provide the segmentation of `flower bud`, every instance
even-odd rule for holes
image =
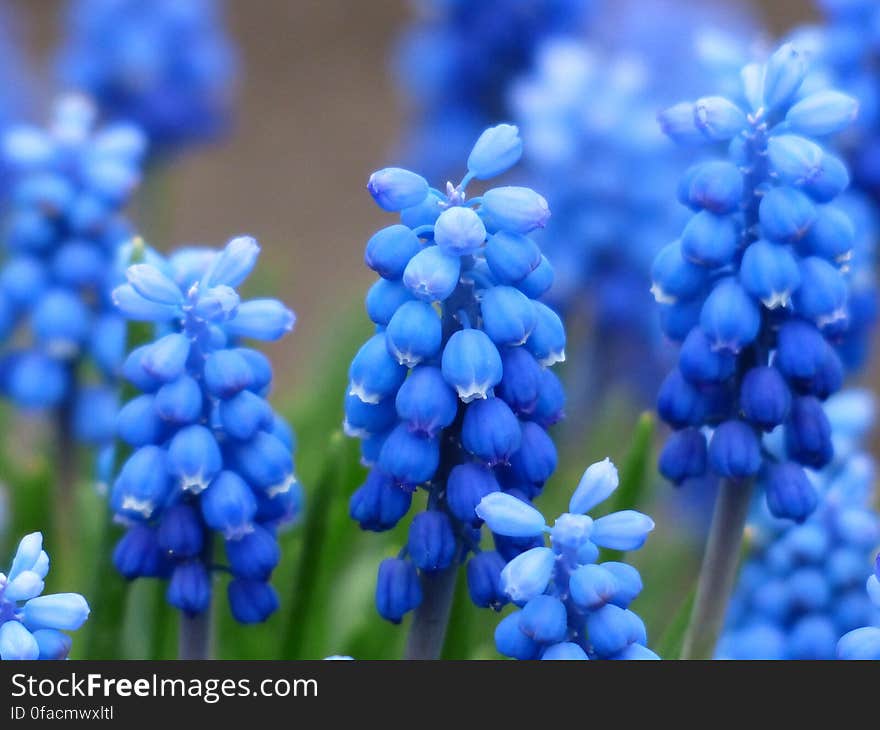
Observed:
[[[519,449],[522,442],[522,434],[519,421],[505,402],[497,397],[471,402],[467,407],[463,418],[461,440],[465,449],[489,466],[508,463],[512,455]]]
[[[818,502],[817,492],[801,466],[791,462],[783,463],[766,463],[761,472],[760,479],[761,486],[765,489],[768,506],[772,514],[781,519],[790,519],[800,523],[804,521],[814,510]]]
[[[461,206],[453,206],[441,213],[434,225],[434,240],[438,247],[449,256],[462,256],[475,254],[482,247],[486,240],[486,229],[484,223],[473,209]]]
[[[700,328],[696,327],[689,334],[682,345],[679,355],[679,368],[683,376],[689,381],[696,384],[722,382],[734,374],[736,364],[734,355],[725,351],[713,350],[709,340]]]
[[[349,513],[352,519],[356,521],[362,529],[379,532],[392,529],[409,510],[412,499],[412,492],[397,485],[388,477],[378,470],[373,469],[368,475],[365,483],[352,494],[349,503]]]
[[[741,480],[756,475],[761,465],[760,443],[752,427],[740,420],[729,420],[720,424],[715,430],[710,441],[708,454],[713,470],[722,478]]]
[[[675,484],[682,484],[686,479],[703,476],[706,472],[707,460],[707,448],[705,436],[698,429],[691,427],[674,432],[668,438],[659,457],[658,467],[661,474],[667,479]]]
[[[382,446],[378,461],[379,467],[399,485],[413,488],[429,481],[433,478],[439,465],[439,445],[437,440],[410,431],[406,424],[399,424],[390,434]]]
[[[280,560],[281,554],[277,539],[270,531],[259,525],[254,525],[253,530],[237,539],[225,540],[225,549],[232,573],[235,577],[257,580],[267,580]]]
[[[561,641],[565,637],[567,630],[567,613],[564,605],[558,598],[547,595],[538,595],[527,602],[520,613],[520,630],[536,642],[541,643],[555,643]]]
[[[817,216],[816,207],[807,195],[795,188],[785,186],[772,188],[763,195],[759,209],[759,214],[762,232],[767,239],[781,243],[794,243],[804,238],[813,226]]]
[[[469,594],[472,601],[477,607],[499,610],[508,601],[501,589],[500,582],[501,573],[506,563],[496,551],[483,551],[473,556],[467,563],[467,581]]]
[[[192,425],[179,430],[169,443],[167,454],[168,470],[175,479],[180,489],[197,494],[205,490],[223,466],[223,460],[217,440],[211,430],[201,425]]]
[[[541,251],[537,244],[531,239],[526,236],[502,230],[489,237],[485,252],[485,258],[490,269],[501,284],[514,284],[521,281],[535,270],[541,262]]]
[[[543,593],[550,581],[555,563],[555,556],[551,548],[541,547],[536,547],[522,553],[509,562],[502,571],[501,578],[502,589],[511,600],[518,605],[523,605],[534,597]]]
[[[746,116],[740,108],[724,97],[715,96],[701,98],[694,104],[694,124],[710,141],[728,141],[747,128],[748,124]]]
[[[389,558],[382,561],[379,567],[376,590],[376,603],[377,609],[381,616],[390,622],[398,624],[406,613],[417,608],[422,603],[422,591],[419,576],[414,566],[409,562],[399,558]]]
[[[759,240],[749,245],[742,257],[740,272],[740,281],[747,292],[762,301],[765,307],[772,309],[786,306],[801,283],[801,276],[797,261],[788,247],[763,240]]]
[[[495,629],[494,638],[497,649],[503,655],[511,658],[523,660],[531,660],[537,658],[541,647],[520,629],[520,619],[521,611],[515,611],[503,619]]]
[[[430,437],[436,436],[440,430],[451,425],[455,419],[458,411],[458,399],[455,393],[443,378],[440,369],[434,366],[424,365],[414,368],[399,390],[396,397],[396,415],[406,422],[409,428],[414,432]],[[389,428],[394,424],[389,422],[385,428]]]
[[[500,354],[490,338],[482,330],[466,329],[454,333],[449,339],[443,351],[441,366],[443,377],[457,391],[459,398],[467,404],[474,400],[487,398],[489,390],[500,382],[502,375],[502,364]]]
[[[786,121],[793,132],[813,137],[830,135],[842,131],[854,122],[858,114],[859,105],[856,99],[832,89],[825,89],[812,94],[800,100],[789,109],[786,115]]]
[[[463,463],[453,467],[447,479],[446,490],[447,504],[452,515],[457,519],[474,527],[479,527],[483,520],[474,512],[481,500],[488,495],[499,491],[500,489],[491,469],[472,463]]]
[[[484,330],[497,346],[517,346],[525,343],[537,324],[537,315],[535,306],[531,300],[515,288],[506,286],[496,286],[484,291],[480,302]]]
[[[585,514],[609,497],[618,488],[619,480],[617,469],[610,459],[606,458],[589,466],[585,471],[569,502],[569,512],[576,514]]]
[[[814,396],[796,397],[792,402],[790,412],[785,424],[785,435],[786,451],[789,458],[803,465],[819,469],[827,465],[833,457],[833,447],[831,437],[831,426],[820,402]]]
[[[366,246],[365,259],[365,264],[384,278],[394,280],[401,278],[408,263],[421,249],[420,240],[408,226],[397,224],[382,229],[372,236]]]
[[[157,536],[159,547],[175,559],[196,557],[200,554],[204,546],[204,533],[199,514],[190,504],[180,503],[165,509],[161,516]]]
[[[455,557],[457,548],[456,541],[449,518],[444,512],[429,509],[416,515],[410,526],[407,546],[409,558],[416,567],[425,572],[431,572],[443,570],[450,566]]]
[[[386,341],[389,352],[401,365],[412,368],[424,360],[433,358],[439,353],[442,340],[442,335],[440,317],[431,304],[423,301],[410,301],[402,305],[391,318],[386,329]]]
[[[451,256],[438,246],[427,246],[414,256],[407,265],[403,274],[403,282],[414,297],[429,302],[444,301],[450,297],[458,285],[461,268],[461,262],[459,256]]]
[[[484,180],[497,176],[511,167],[519,160],[522,154],[522,141],[517,127],[509,124],[501,124],[487,129],[482,133],[471,151],[467,161],[467,168],[474,178]]]
[[[770,431],[786,419],[791,405],[791,395],[785,380],[775,367],[757,367],[749,370],[743,378],[740,393],[740,406],[745,417],[753,424],[766,431]]]
[[[237,578],[229,583],[227,593],[231,612],[236,621],[242,624],[254,624],[263,622],[279,608],[279,599],[273,587],[267,583],[261,581]]]
[[[372,174],[369,179],[367,188],[373,198],[382,209],[391,212],[395,212],[418,205],[429,195],[429,186],[427,182],[422,176],[407,170],[399,168],[385,168]]]
[[[232,471],[221,471],[202,494],[200,500],[201,511],[207,525],[213,530],[219,531],[228,539],[240,538],[252,529],[252,524],[257,512],[257,502],[251,489],[242,478]]]
[[[786,43],[773,53],[765,67],[763,86],[763,103],[769,113],[789,104],[800,88],[807,74],[808,69],[806,59],[792,44]]]
[[[177,564],[172,573],[166,592],[166,598],[169,604],[177,608],[189,616],[194,616],[204,612],[208,609],[211,599],[211,582],[207,569],[201,561],[195,560]]]
[[[375,404],[395,394],[406,377],[407,369],[396,361],[388,351],[385,333],[378,333],[364,343],[353,360],[349,368],[350,394],[356,396],[365,403]]]
[[[545,227],[550,215],[549,205],[543,197],[529,188],[512,186],[492,188],[483,195],[481,211],[496,230],[503,230],[521,234],[526,234],[533,230]]]
[[[498,491],[486,495],[480,502],[475,509],[477,516],[484,520],[491,531],[498,534],[513,537],[531,537],[541,535],[545,528],[545,520],[539,511],[529,504],[507,493]]]
[[[718,282],[703,304],[700,315],[700,325],[715,349],[728,351],[736,354],[745,346],[752,343],[757,336],[760,328],[761,318],[759,309],[740,284],[734,278],[727,278]]]

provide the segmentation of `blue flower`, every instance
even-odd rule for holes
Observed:
[[[847,230],[846,210],[835,200],[849,184],[845,167],[835,155],[810,136],[817,129],[827,133],[841,130],[852,120],[854,101],[837,93],[816,98],[807,83],[808,67],[804,54],[788,43],[772,54],[765,65],[752,64],[743,69],[741,89],[730,97],[710,97],[677,105],[659,115],[661,125],[670,137],[689,146],[727,142],[727,160],[702,162],[687,172],[683,183],[693,215],[679,239],[660,252],[655,261],[653,290],[661,308],[689,313],[664,320],[666,335],[683,343],[678,364],[661,387],[658,406],[661,417],[674,428],[688,432],[669,441],[660,461],[663,474],[676,483],[709,475],[737,481],[758,478],[773,514],[802,522],[817,505],[816,491],[804,468],[821,469],[833,456],[833,434],[820,402],[840,388],[844,369],[837,347],[851,325],[849,297],[858,273],[847,266],[848,255],[813,242],[826,236],[824,229]],[[785,442],[785,449],[769,456],[765,447],[771,431]],[[832,211],[815,233],[820,211]],[[809,122],[810,113],[819,116],[814,125]],[[701,441],[708,438],[708,457]]]
[[[364,530],[391,530],[409,511],[414,490],[423,489],[429,494],[428,509],[412,519],[407,546],[399,557],[382,565],[376,603],[383,616],[395,622],[422,602],[417,576],[456,567],[471,556],[467,571],[471,595],[476,605],[500,608],[507,600],[497,587],[504,561],[498,551],[480,551],[482,519],[474,510],[484,496],[504,492],[529,500],[539,493],[557,465],[556,449],[546,429],[561,418],[564,399],[559,382],[548,368],[564,359],[565,333],[559,316],[535,298],[544,292],[528,280],[544,259],[529,234],[544,224],[549,213],[546,201],[529,187],[498,187],[470,199],[467,185],[505,171],[517,162],[522,145],[516,128],[507,124],[487,129],[473,146],[464,180],[443,192],[429,187],[422,176],[395,167],[372,175],[368,189],[382,209],[399,211],[402,223],[382,229],[368,241],[365,262],[382,277],[367,296],[367,310],[377,329],[351,362],[349,390],[345,402],[345,432],[362,440],[363,462],[372,469],[366,481],[351,497],[350,514]],[[530,547],[498,535],[496,549],[513,555]]]
[[[876,470],[872,459],[861,450],[873,421],[874,401],[868,393],[849,389],[827,400],[823,409],[835,433],[836,459],[819,472],[811,472],[809,487],[820,495],[816,509],[801,525],[774,518],[762,503],[755,504],[747,534],[751,552],[744,564],[728,611],[725,628],[716,651],[719,659],[834,659],[836,647],[839,658],[857,658],[861,649],[870,650],[870,637],[880,631],[880,606],[872,604],[864,582],[876,583],[876,577],[871,578],[873,552],[880,537],[880,517],[871,505]],[[770,444],[773,449],[785,449],[785,444]]]
[[[508,87],[512,115],[528,141],[524,156],[530,178],[539,180],[555,210],[541,243],[558,274],[546,299],[572,322],[585,318],[593,325],[582,347],[593,362],[571,374],[594,393],[607,383],[624,384],[642,398],[652,397],[670,355],[658,331],[656,313],[649,293],[652,257],[667,243],[678,236],[685,224],[685,209],[669,205],[668,190],[673,189],[686,156],[665,138],[655,122],[656,110],[685,94],[727,80],[732,57],[736,58],[750,24],[734,16],[727,4],[682,2],[675,0],[597,3],[597,16],[586,37],[555,35],[541,40],[535,51],[533,64]],[[679,198],[703,201],[702,207],[717,214],[739,204],[743,176],[729,163],[681,183]],[[732,224],[707,213],[689,225],[678,244],[720,262],[733,255],[736,245]],[[683,291],[704,286],[706,275],[698,266],[677,259],[660,265],[688,269],[674,284]],[[726,34],[708,32],[710,26],[724,26]],[[667,64],[675,65],[676,74],[666,73]]]
[[[630,550],[639,549],[654,526],[652,519],[638,512],[628,511],[609,514],[594,521],[585,513],[610,496],[618,485],[617,470],[607,459],[588,468],[570,501],[569,512],[559,516],[552,527],[546,525],[544,518],[535,508],[508,493],[494,492],[483,498],[475,510],[495,534],[538,540],[538,544],[514,558],[501,570],[500,589],[519,608],[502,620],[495,632],[496,645],[500,653],[516,659],[658,659],[648,648],[644,624],[629,607],[642,589],[641,577],[633,567],[619,562],[598,562],[600,548]],[[544,532],[549,533],[551,547],[544,547]]]
[[[187,614],[200,614],[210,605],[213,573],[221,564],[212,553],[212,533],[220,533],[232,579],[227,590],[233,616],[241,623],[261,622],[278,608],[278,599],[268,580],[280,559],[277,530],[298,516],[302,503],[301,489],[294,475],[292,435],[265,399],[272,380],[271,365],[264,355],[242,344],[241,339],[276,340],[293,327],[295,315],[276,299],[241,301],[235,290],[253,270],[260,249],[253,238],[241,237],[232,239],[222,251],[194,257],[190,251],[132,266],[127,271],[127,282],[114,289],[113,300],[127,318],[155,323],[157,339],[130,352],[121,372],[142,393],[121,408],[117,421],[119,437],[133,449],[115,480],[110,493],[111,508],[128,529],[114,552],[114,562],[125,578],[158,577],[169,579],[167,601]],[[377,521],[395,507],[390,505],[373,511]]]
[[[83,596],[73,593],[42,595],[45,579],[49,569],[49,557],[43,549],[42,534],[37,531],[24,537],[19,544],[11,566],[7,574],[0,573],[0,660],[57,660],[66,658],[71,648],[71,639],[65,632],[78,630],[89,616],[90,609]]]
[[[541,39],[560,34],[576,34],[589,24],[595,12],[596,0],[485,0],[478,4],[462,1],[430,0],[426,2],[413,2],[416,18],[405,30],[395,54],[393,68],[402,94],[412,111],[410,127],[404,141],[405,152],[413,164],[435,176],[451,174],[482,130],[494,120],[510,116],[506,91],[511,81],[530,67]],[[480,180],[495,177],[519,158],[522,143],[509,124],[492,128],[491,136],[484,135],[468,156],[468,167]]]
[[[58,74],[65,84],[94,98],[103,116],[113,120],[125,119],[140,125],[149,137],[153,152],[166,152],[187,143],[213,137],[227,127],[237,71],[236,51],[225,33],[222,2],[214,0],[69,0],[65,25],[66,35],[57,59]]]
[[[59,100],[48,129],[16,125],[3,136],[3,159],[10,172],[9,235],[4,238],[4,260],[0,269],[0,335],[7,344],[0,360],[0,390],[22,409],[58,408],[65,427],[80,441],[90,444],[106,444],[113,439],[115,385],[124,353],[125,326],[110,300],[110,292],[122,277],[118,263],[132,251],[133,232],[122,212],[139,183],[146,140],[136,127],[123,123],[99,127],[95,123],[96,111],[88,100],[70,95]]]

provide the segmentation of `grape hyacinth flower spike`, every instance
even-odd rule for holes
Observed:
[[[723,156],[696,164],[682,177],[678,198],[694,212],[679,238],[660,251],[653,264],[653,291],[659,304],[665,333],[681,345],[678,366],[666,377],[658,397],[658,413],[674,430],[660,457],[660,471],[674,483],[709,477],[722,481],[704,566],[705,585],[697,600],[694,630],[685,649],[687,655],[711,656],[732,582],[753,481],[761,486],[773,515],[803,522],[817,505],[816,491],[804,470],[824,467],[833,458],[832,432],[820,402],[840,388],[844,370],[835,346],[848,327],[848,261],[852,244],[852,225],[835,200],[850,182],[846,166],[821,143],[824,138],[847,127],[853,121],[857,103],[844,95],[814,97],[804,86],[808,64],[794,46],[786,43],[763,64],[750,64],[742,70],[740,95],[734,99],[712,96],[677,105],[660,114],[660,125],[673,140],[684,145],[727,149]],[[781,428],[786,447],[780,459],[763,449],[764,434]]]
[[[73,593],[42,595],[45,579],[49,569],[49,557],[43,549],[42,533],[36,532],[24,537],[20,542],[8,573],[0,573],[0,660],[56,660],[68,658],[72,642],[67,632],[78,630],[89,616],[90,609],[83,596]]]
[[[10,172],[11,192],[3,265],[0,269],[0,337],[7,344],[0,360],[0,389],[21,410],[56,409],[57,443],[62,487],[73,484],[73,440],[100,446],[112,442],[116,409],[115,383],[124,354],[125,324],[111,303],[111,292],[121,277],[115,264],[120,252],[133,237],[132,229],[122,212],[140,182],[146,140],[138,129],[128,124],[96,125],[97,112],[91,102],[77,95],[60,98],[47,130],[25,125],[11,128],[3,137],[3,158]]]
[[[94,98],[105,118],[129,120],[141,126],[150,139],[152,153],[166,153],[187,144],[215,137],[227,127],[237,71],[236,52],[225,31],[222,0],[69,0],[64,28],[66,35],[57,60],[58,73],[63,83]]]
[[[121,312],[129,319],[156,323],[160,333],[155,341],[131,351],[123,367],[124,376],[143,393],[126,403],[118,415],[118,436],[133,449],[114,482],[111,493],[111,510],[129,529],[116,548],[113,561],[125,578],[151,577],[168,578],[167,601],[189,617],[204,616],[211,602],[212,576],[222,566],[212,553],[215,534],[223,540],[227,565],[221,568],[232,575],[227,594],[234,619],[245,624],[264,621],[279,605],[269,579],[281,556],[276,535],[278,527],[294,519],[301,509],[301,488],[294,476],[292,432],[266,401],[272,380],[272,365],[262,353],[241,344],[241,340],[277,340],[293,328],[294,314],[276,299],[241,300],[235,290],[253,270],[260,249],[253,238],[242,237],[231,240],[223,250],[209,257],[186,249],[164,262],[137,264],[127,270],[128,283],[117,288],[113,296]]]
[[[430,176],[452,174],[477,135],[494,120],[508,117],[511,109],[505,94],[512,81],[532,66],[541,40],[561,35],[578,35],[590,25],[598,5],[597,0],[483,0],[479,3],[441,0],[410,0],[414,15],[413,20],[404,30],[394,56],[393,72],[402,97],[410,112],[403,148],[409,161]]]
[[[859,627],[849,632],[840,638],[836,649],[837,658],[843,660],[880,660],[880,624],[875,620],[873,625]],[[874,608],[874,615],[880,615],[880,555],[877,555],[874,571],[867,580],[865,588],[869,599]]]
[[[391,530],[408,513],[416,489],[427,491],[427,509],[412,520],[407,545],[399,557],[383,561],[378,572],[377,607],[382,617],[398,623],[408,611],[417,610],[407,655],[413,658],[434,658],[440,650],[458,565],[473,553],[467,568],[470,595],[477,605],[499,607],[507,600],[497,589],[502,564],[530,546],[534,540],[495,535],[495,551],[479,551],[481,521],[473,509],[484,495],[504,490],[527,503],[538,494],[556,467],[557,454],[546,429],[561,418],[564,398],[559,381],[549,368],[564,358],[565,333],[558,315],[538,299],[552,284],[552,268],[528,234],[544,225],[550,213],[545,199],[527,187],[497,187],[471,199],[466,189],[473,180],[488,180],[516,164],[523,147],[516,127],[504,124],[485,130],[469,153],[467,174],[459,185],[448,184],[445,192],[432,188],[420,174],[397,168],[382,169],[371,176],[367,187],[380,208],[400,214],[401,222],[378,231],[367,243],[365,261],[381,277],[367,294],[366,308],[377,329],[353,359],[345,408],[345,431],[362,441],[363,462],[371,468],[366,483],[351,497],[350,514],[365,530]]]
[[[534,539],[538,544],[513,559],[502,569],[500,589],[519,609],[504,618],[495,631],[496,647],[501,654],[517,659],[574,660],[601,659],[659,659],[648,647],[644,622],[628,607],[642,590],[642,580],[636,568],[621,562],[598,562],[600,548],[628,551],[641,548],[654,525],[651,518],[632,510],[611,513],[595,520],[585,514],[609,497],[618,486],[617,469],[607,459],[588,467],[569,503],[569,511],[557,518],[552,527],[546,525],[544,517],[533,507],[509,494],[497,492],[484,496],[475,510],[494,533],[511,537]],[[544,545],[544,532],[550,535],[550,548]]]
[[[835,435],[835,461],[811,477],[820,495],[819,506],[802,525],[772,517],[763,501],[754,502],[749,522],[749,555],[742,568],[728,611],[716,658],[742,660],[833,660],[840,637],[860,627],[880,625],[880,612],[872,604],[865,587],[880,536],[880,516],[872,505],[877,466],[864,447],[874,419],[875,404],[869,393],[855,389],[839,392],[823,404]]]

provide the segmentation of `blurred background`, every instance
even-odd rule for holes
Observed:
[[[297,469],[308,496],[305,523],[283,537],[283,559],[275,578],[283,609],[263,627],[238,627],[221,607],[219,656],[226,658],[276,658],[279,636],[285,636],[282,657],[311,658],[342,652],[365,658],[398,656],[405,632],[380,620],[373,606],[376,565],[405,543],[405,523],[384,536],[360,532],[348,516],[348,497],[363,480],[355,441],[337,443],[348,362],[372,328],[362,306],[365,293],[375,277],[362,260],[367,239],[390,218],[376,207],[364,188],[370,173],[379,167],[410,164],[425,171],[410,143],[418,110],[406,95],[393,54],[417,16],[420,0],[263,0],[226,2],[229,34],[238,49],[240,67],[231,125],[216,141],[192,145],[154,163],[132,213],[145,240],[163,252],[188,244],[219,246],[243,232],[257,237],[264,253],[247,290],[279,297],[298,314],[297,330],[268,349],[277,370],[274,401],[298,430]],[[679,497],[656,476],[653,425],[638,412],[652,405],[665,353],[642,342],[633,350],[650,372],[630,393],[604,390],[602,377],[583,383],[604,366],[609,382],[634,364],[619,360],[587,341],[598,329],[596,312],[565,311],[569,327],[570,419],[557,428],[562,464],[539,504],[547,516],[559,514],[585,466],[608,455],[649,488],[643,497],[659,524],[650,549],[633,561],[650,579],[638,606],[652,638],[661,636],[689,591],[698,567],[713,491]],[[61,35],[64,0],[0,0],[18,17],[13,32],[27,56],[27,79],[19,79],[29,120],[44,123],[55,91],[49,69]],[[173,632],[157,636],[169,612],[161,594],[139,582],[126,603],[125,656],[173,656]],[[728,0],[732,26],[761,30],[743,33],[773,40],[818,17],[811,0]],[[495,657],[491,633],[498,616],[474,608],[459,590],[446,657]],[[653,36],[677,29],[675,17],[639,16],[640,0],[618,0],[628,13],[606,12],[601,24],[603,42],[617,53],[631,40],[616,38],[618,20],[651,52]],[[665,37],[651,61],[651,74],[695,83],[687,54],[666,56],[676,46]],[[454,136],[425,135],[435,164],[445,174],[444,152],[456,160],[449,175],[462,175],[466,150]],[[79,554],[87,554],[100,539],[103,511],[93,493],[78,505],[89,526],[80,535]],[[663,154],[673,171],[655,193],[664,209],[672,208],[674,181],[686,163]],[[685,16],[710,17],[721,2],[678,0],[675,8]],[[673,100],[646,95],[636,103],[656,137],[655,112]],[[62,578],[77,586],[92,566],[62,559]],[[30,515],[15,492],[16,525],[39,525],[40,505]],[[528,134],[536,109],[520,108],[527,158],[536,139]],[[631,290],[610,288],[611,302],[628,301]],[[558,278],[570,279],[563,253],[555,262]],[[417,73],[432,74],[431,53],[425,53]],[[145,645],[144,621],[153,626],[152,646]],[[554,191],[536,185],[555,209]],[[647,284],[637,277],[638,296],[647,296]],[[646,151],[635,145],[636,171]],[[491,53],[474,63],[493,63]],[[653,257],[653,241],[642,252]],[[668,91],[662,78],[651,83]],[[718,91],[713,85],[693,95]],[[430,180],[440,188],[446,177]],[[628,68],[618,68],[625,83]]]
[[[242,71],[233,129],[221,142],[191,149],[173,164],[161,231],[146,221],[142,231],[149,242],[163,250],[186,243],[217,245],[242,232],[254,235],[263,246],[265,263],[259,268],[267,282],[298,315],[297,332],[275,347],[273,357],[283,358],[284,367],[279,367],[279,389],[301,386],[309,365],[309,355],[322,345],[328,322],[359,305],[373,275],[363,264],[363,248],[370,233],[382,224],[384,217],[363,189],[372,170],[398,162],[394,147],[405,121],[404,106],[396,91],[389,57],[403,28],[414,19],[413,3],[397,0],[365,3],[354,0],[263,0],[254,4],[237,0],[227,3],[231,36],[240,47]],[[5,0],[20,15],[23,44],[37,64],[44,64],[58,37],[64,3],[60,0]],[[758,14],[776,34],[814,17],[813,5],[807,0],[734,1]],[[45,106],[36,105],[36,120],[45,119]],[[704,0],[689,0],[695,10],[707,4]]]

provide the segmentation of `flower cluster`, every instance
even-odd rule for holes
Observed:
[[[117,425],[119,437],[133,449],[113,484],[110,500],[115,516],[129,528],[115,549],[114,562],[125,578],[169,577],[168,602],[191,616],[207,610],[211,599],[211,571],[218,567],[213,554],[213,533],[221,534],[232,579],[227,590],[232,613],[240,623],[264,621],[277,607],[277,597],[268,580],[280,557],[276,529],[296,516],[301,508],[301,489],[293,474],[293,434],[265,399],[272,381],[272,365],[262,353],[239,345],[240,339],[277,340],[293,327],[294,314],[275,299],[240,300],[235,290],[253,270],[260,249],[252,238],[235,238],[220,252],[186,248],[165,262],[157,259],[129,267],[128,282],[115,289],[114,301],[128,319],[158,323],[159,338],[132,351],[123,365],[123,376],[143,392],[120,409]]]
[[[78,630],[89,616],[90,609],[82,595],[72,593],[41,595],[49,568],[49,557],[43,549],[42,533],[36,532],[24,537],[20,542],[7,575],[0,572],[0,660],[57,660],[66,658],[71,648],[71,638],[63,632]]]
[[[140,164],[146,141],[136,128],[121,124],[95,129],[95,109],[82,97],[65,97],[58,105],[48,130],[15,126],[4,137],[4,157],[12,173],[10,209],[5,237],[6,259],[0,269],[0,337],[10,343],[0,365],[0,388],[20,407],[30,409],[53,407],[66,409],[65,418],[81,440],[97,444],[112,439],[116,404],[112,384],[124,354],[124,321],[113,308],[109,293],[118,281],[117,257],[133,233],[121,212],[140,180]],[[100,385],[85,385],[87,367],[99,375]]]
[[[502,490],[527,501],[538,495],[557,465],[556,448],[546,429],[562,417],[564,398],[560,382],[548,368],[564,359],[565,334],[559,315],[537,299],[551,286],[554,271],[528,234],[544,225],[550,213],[545,199],[527,187],[498,187],[470,199],[466,190],[470,181],[491,179],[516,163],[522,151],[517,128],[503,124],[484,131],[469,154],[467,174],[458,186],[448,183],[446,193],[430,188],[422,176],[395,167],[374,172],[367,188],[382,209],[400,213],[402,222],[378,231],[366,245],[366,264],[381,276],[367,296],[366,307],[377,331],[362,347],[351,364],[349,392],[345,402],[345,432],[362,440],[363,461],[372,468],[367,481],[351,498],[350,514],[365,530],[390,530],[409,511],[413,492],[422,485],[428,493],[428,508],[412,520],[407,547],[400,558],[386,560],[379,568],[377,606],[383,617],[397,622],[422,599],[417,569],[430,574],[456,565],[479,546],[481,520],[473,510],[484,495]],[[499,606],[505,599],[497,591],[497,578],[505,561],[532,545],[532,540],[495,536],[497,551],[479,553],[467,565],[471,596],[478,606]]]
[[[876,30],[880,21],[880,8],[874,0],[816,0],[826,18],[821,24],[799,28],[792,35],[792,42],[812,56],[821,73],[817,75],[816,82],[822,84],[833,83],[860,101],[859,118],[851,131],[841,139],[841,144],[851,165],[854,188],[867,193],[876,201],[880,195],[880,94],[877,83],[877,65],[880,60],[880,36]]]
[[[578,660],[595,659],[658,659],[648,648],[644,622],[628,607],[642,590],[641,578],[636,568],[621,562],[598,562],[600,548],[627,551],[640,549],[655,524],[649,517],[631,510],[612,513],[594,520],[586,513],[608,498],[618,486],[618,474],[613,464],[607,459],[588,467],[569,503],[569,512],[558,517],[552,527],[547,526],[540,511],[511,495],[499,492],[486,495],[475,510],[495,534],[537,540],[539,544],[511,560],[501,572],[501,590],[519,608],[500,621],[495,633],[496,646],[500,653],[516,659]],[[543,546],[543,533],[549,533],[551,547]]]
[[[870,457],[859,450],[873,419],[872,397],[861,391],[845,391],[830,398],[824,405],[835,435],[836,456],[834,462],[814,476],[814,481],[821,498],[816,511],[800,526],[774,518],[759,504],[749,529],[753,546],[728,611],[726,627],[718,648],[719,659],[833,659],[839,637],[858,626],[879,625],[880,613],[873,607],[863,588],[880,535],[880,517],[871,506],[876,469]]]
[[[741,95],[733,100],[715,95],[676,105],[659,116],[664,131],[680,144],[727,146],[727,157],[704,161],[689,169],[679,184],[679,199],[694,211],[679,238],[659,251],[652,268],[653,292],[660,306],[664,333],[682,344],[678,364],[661,386],[657,407],[662,418],[675,429],[660,457],[660,471],[675,484],[709,474],[735,482],[758,478],[774,515],[802,521],[815,509],[818,494],[803,468],[821,469],[833,456],[832,430],[820,402],[840,388],[844,369],[835,346],[850,326],[848,266],[855,239],[854,227],[845,210],[834,202],[850,182],[844,163],[817,141],[847,127],[856,115],[856,101],[834,90],[802,91],[808,65],[797,49],[786,43],[763,64],[750,64],[743,69]],[[764,434],[778,428],[784,433],[785,453],[778,459],[761,447]]]
[[[412,108],[413,116],[405,145],[414,165],[433,176],[448,174],[455,169],[474,138],[494,120],[508,116],[507,90],[511,81],[531,66],[535,49],[543,38],[560,34],[576,34],[587,25],[599,0],[486,0],[476,3],[465,0],[420,0],[417,4],[417,19],[403,36],[396,53],[395,72],[405,100]]]
[[[233,46],[225,33],[221,1],[217,0],[70,0],[65,28],[66,38],[58,59],[58,71],[64,82],[94,98],[106,118],[129,120],[141,126],[150,139],[152,152],[158,152],[215,135],[224,129],[228,121],[237,63]]]
[[[741,66],[740,26],[748,25],[722,3],[703,9],[678,0],[621,0],[597,15],[589,38],[549,37],[538,46],[531,70],[512,84],[509,96],[513,116],[529,142],[524,158],[531,178],[540,180],[553,204],[554,215],[547,228],[544,250],[559,272],[549,298],[570,322],[575,317],[589,321],[592,334],[582,343],[593,361],[575,375],[581,380],[596,379],[586,390],[594,390],[615,382],[634,387],[637,393],[653,394],[668,366],[669,352],[658,330],[657,317],[649,291],[651,262],[659,249],[679,232],[686,221],[686,209],[669,205],[668,194],[674,188],[686,155],[665,137],[656,124],[656,110],[711,82],[721,83]],[[709,32],[703,23],[723,19],[731,33]],[[613,32],[603,32],[609,15],[613,15]],[[668,63],[680,69],[675,75],[663,72]]]
[[[559,273],[549,295],[554,305],[568,318],[585,315],[592,318],[596,343],[602,342],[589,373],[605,372],[601,380],[633,376],[635,383],[649,379],[657,363],[660,344],[648,290],[650,263],[655,253],[682,224],[683,212],[667,205],[667,181],[673,180],[678,170],[676,150],[659,131],[654,121],[656,106],[645,68],[634,58],[611,59],[576,40],[555,38],[541,45],[533,71],[514,84],[511,103],[516,118],[530,142],[526,157],[531,173],[546,183],[554,201],[554,214],[542,245]]]
[[[862,626],[852,630],[840,638],[836,652],[838,659],[847,660],[880,660],[880,622],[875,618],[880,612],[880,555],[878,555],[873,573],[867,579],[865,588],[869,599],[873,607],[873,614],[875,619],[872,625]]]

